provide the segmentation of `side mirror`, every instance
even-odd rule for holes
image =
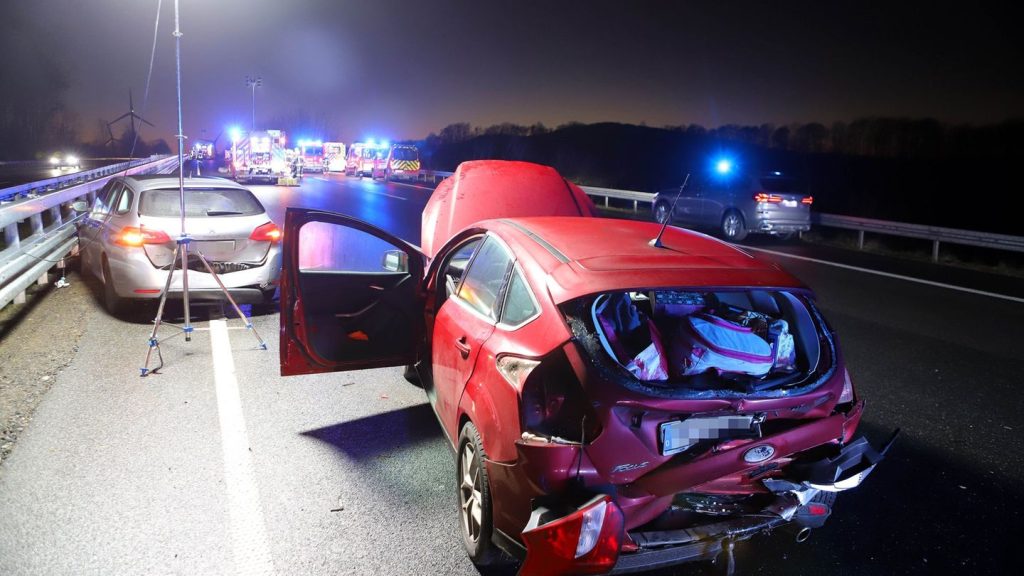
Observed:
[[[406,252],[399,250],[390,250],[384,253],[382,263],[382,267],[389,272],[408,272],[408,255]]]
[[[76,201],[71,204],[72,211],[73,210],[80,213],[89,211],[89,206],[87,202],[83,201]]]

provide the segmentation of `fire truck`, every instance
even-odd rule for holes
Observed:
[[[341,172],[345,170],[346,164],[346,149],[344,144],[340,142],[324,142],[323,146],[325,171],[336,172]]]
[[[375,143],[371,141],[364,143],[353,143],[349,148],[346,163],[346,174],[351,175],[376,177],[384,173],[387,162],[390,147],[387,142]]]
[[[410,145],[395,144],[391,147],[384,161],[377,164],[372,174],[373,178],[382,177],[385,181],[394,180],[418,180],[421,167],[417,147]]]
[[[231,169],[233,179],[241,183],[258,182],[277,184],[279,179],[288,177],[289,173],[285,150],[286,136],[282,130],[266,130],[264,131],[253,131],[233,139]]]
[[[320,140],[298,140],[299,153],[302,157],[303,172],[324,172],[324,143]]]

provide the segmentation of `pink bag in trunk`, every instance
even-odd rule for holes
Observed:
[[[669,345],[670,367],[672,373],[682,376],[690,376],[712,370],[722,374],[744,374],[761,378],[773,368],[774,356],[771,345],[748,328],[711,315],[703,314],[694,314],[681,319],[680,326]]]

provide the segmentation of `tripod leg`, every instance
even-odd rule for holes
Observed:
[[[206,269],[216,282],[234,309],[238,316],[245,324],[247,329],[252,331],[259,343],[261,349],[266,350],[267,346],[254,327],[251,321],[243,313],[219,277],[214,271],[203,254],[197,250],[196,254]]]
[[[154,372],[163,367],[162,355],[159,348],[159,342],[157,339],[157,333],[162,322],[162,316],[167,299],[174,269],[174,262],[176,262],[180,252],[181,245],[179,244],[175,248],[167,278],[159,303],[152,331],[149,340],[149,345],[144,366],[141,370],[141,377],[147,376],[149,372]],[[159,366],[150,371],[149,365],[152,352],[155,347],[159,361]]]
[[[188,276],[188,239],[184,238],[178,242],[181,249],[182,284],[183,290],[184,322],[184,327],[185,341],[190,343],[193,329],[190,316],[190,306]]]

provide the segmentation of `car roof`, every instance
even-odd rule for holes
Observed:
[[[175,188],[179,187],[179,177],[162,174],[148,174],[144,175],[133,175],[122,178],[135,189],[141,191],[145,190]],[[195,188],[224,188],[247,189],[236,182],[228,179],[216,177],[188,177],[183,180],[184,189]]]
[[[481,223],[482,227],[494,230],[510,243],[517,254],[528,253],[547,276],[547,289],[557,304],[586,295],[619,290],[667,288],[676,287],[768,288],[806,289],[801,282],[774,264],[756,257],[746,251],[703,234],[671,226],[667,227],[661,240],[663,248],[650,245],[662,227],[657,223],[601,218],[557,217],[499,219]]]

